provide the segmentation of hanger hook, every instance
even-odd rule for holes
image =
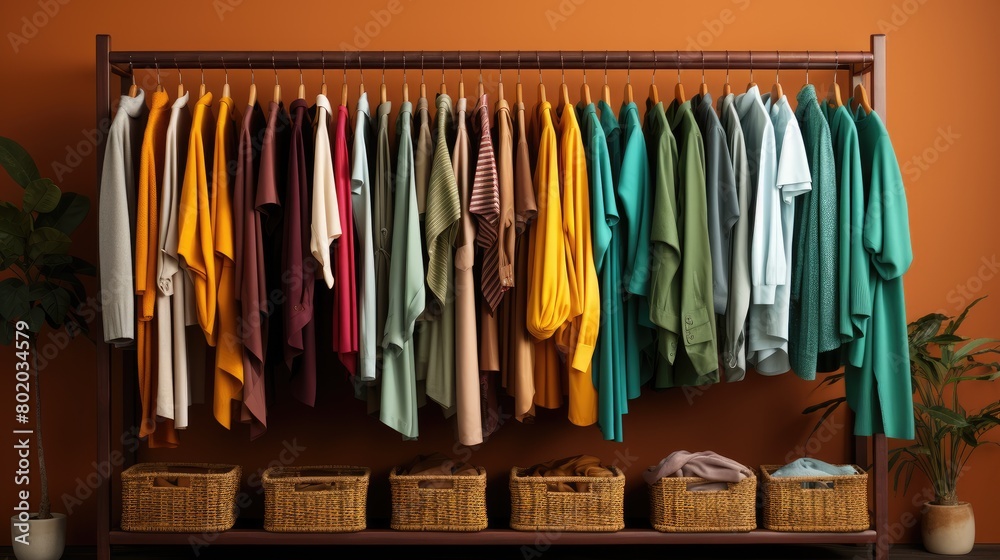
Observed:
[[[779,75],[780,71],[780,51],[776,51],[776,56],[777,60],[776,65],[776,74],[775,83],[780,83]]]
[[[160,86],[161,82],[160,81],[160,76],[158,64],[156,57],[154,57],[154,67],[156,72],[157,82],[157,86]]]
[[[521,81],[521,52],[519,49],[517,52],[517,60],[516,64],[517,72],[517,82],[520,83]]]
[[[839,51],[835,51],[835,60],[834,79],[834,83],[838,82],[837,81],[837,77],[839,69]]]
[[[421,50],[421,55],[420,59],[421,63],[420,69],[421,67],[421,84],[424,84],[424,52],[425,51]]]
[[[220,57],[221,62],[224,70],[225,78],[225,83],[228,84],[228,70],[226,66],[225,65],[224,57]]]
[[[465,81],[464,80],[464,72],[462,56],[462,51],[459,51],[459,61],[460,79],[460,83]]]
[[[681,63],[680,59],[679,50],[676,50],[675,52],[677,67],[677,72],[678,84],[682,83],[681,82]],[[654,58],[655,56],[655,50],[654,52]]]
[[[480,50],[478,51],[479,69],[478,80],[481,85],[482,82],[482,51]]]
[[[251,84],[255,84],[255,76],[250,57],[248,57],[248,67],[250,71],[251,77]]]
[[[502,51],[498,51],[499,62],[498,63],[498,74],[499,82],[502,83]]]
[[[381,83],[384,84],[385,80],[386,56],[384,49],[382,52],[383,60],[383,62],[381,74]]]
[[[608,67],[608,63],[609,53],[607,49],[605,52],[604,79],[604,84],[607,85],[608,83],[608,72],[607,74]]]
[[[178,77],[179,83],[181,86],[183,83],[183,79],[182,74],[180,70],[179,64],[177,63],[176,58],[176,56],[173,60],[178,73]]]
[[[274,72],[275,76],[275,85],[279,85],[279,78],[276,65],[274,52],[272,50],[272,68]]]
[[[583,84],[587,85],[587,72],[586,57],[586,53],[585,51],[581,51],[583,75]]]
[[[343,61],[344,59],[343,84],[347,84],[347,73],[348,59],[347,54],[345,51]]]
[[[302,69],[298,53],[296,55],[296,63],[299,71],[300,79],[300,85],[304,85],[304,83]]]
[[[560,59],[561,79],[563,84],[565,84],[565,69],[564,64],[563,53],[560,49],[559,53]]]
[[[198,63],[200,71],[201,79],[201,84],[204,84],[204,70],[201,59],[200,54],[198,57]]]
[[[750,80],[751,84],[753,81],[753,52],[751,49],[749,52],[748,50],[749,56],[750,76]]]
[[[321,72],[322,84],[326,86],[325,69],[325,51],[321,51]]]
[[[730,63],[730,54],[728,50],[726,50],[726,83],[729,83]],[[704,54],[703,52],[703,56],[704,58]]]
[[[705,57],[704,50],[701,51],[702,63],[702,83],[706,83],[705,76]],[[727,71],[728,69],[728,61],[727,63]],[[727,53],[727,59],[728,57],[728,51]]]
[[[631,60],[630,51],[626,50],[627,56],[627,72],[626,81],[629,85],[630,83],[630,66]]]
[[[403,78],[403,82],[404,86],[407,82],[406,67],[406,57],[405,50],[402,54],[402,66]]]
[[[540,62],[540,55],[538,51],[536,51],[536,62],[538,65],[539,80],[540,84],[543,80],[542,79],[542,66]]]
[[[651,84],[655,84],[655,79],[657,68],[657,57],[655,49],[652,51],[653,60],[653,64],[651,78]],[[678,72],[679,75],[679,69]]]
[[[445,83],[445,62],[446,62],[444,53],[442,50],[441,55],[442,60],[441,77],[441,84]]]
[[[359,71],[359,77],[363,85],[364,80],[363,77],[363,67],[361,55],[361,51],[358,51]]]
[[[132,57],[133,56],[129,55],[129,68],[131,76],[133,86],[136,85],[134,70],[133,64],[132,61]]]
[[[808,49],[806,52],[807,55],[805,73],[805,79],[807,86],[809,83],[809,75],[810,57],[810,53]]]

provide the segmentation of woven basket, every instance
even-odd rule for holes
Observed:
[[[235,501],[241,478],[241,468],[236,465],[185,463],[142,463],[125,469],[121,474],[122,486],[122,511],[121,528],[126,531],[143,532],[221,532],[233,527],[236,518]]]
[[[485,495],[486,483],[486,470],[477,466],[477,475],[399,475],[400,467],[392,469],[389,477],[392,506],[390,527],[395,530],[408,531],[431,531],[472,532],[484,530],[488,526]],[[434,488],[420,487],[421,482],[451,485],[446,488]]]
[[[713,491],[688,491],[688,485],[711,482],[699,477],[663,477],[649,487],[651,507],[650,520],[655,530],[663,532],[747,532],[756,528],[756,477],[750,476],[737,483],[727,483],[728,489]]]
[[[776,531],[807,532],[851,532],[867,530],[870,526],[868,507],[868,475],[859,466],[851,465],[858,474],[850,475],[833,475],[825,477],[774,477],[770,474],[781,467],[775,465],[761,465],[763,498],[762,524],[764,528]]]
[[[342,466],[315,466],[311,467],[273,467],[266,470],[261,477],[265,493],[265,514],[264,529],[273,532],[319,532],[336,533],[362,531],[366,528],[366,506],[370,472],[369,468]]]
[[[572,532],[615,532],[624,528],[624,515],[623,508],[625,477],[620,469],[611,466],[614,477],[557,476],[547,477],[526,475],[526,468],[514,467],[511,472],[510,479],[511,503],[511,528],[524,531],[549,530]],[[578,485],[587,483],[588,491],[566,492],[550,491],[548,484],[562,482]]]

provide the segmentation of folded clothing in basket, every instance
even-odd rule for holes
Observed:
[[[601,465],[601,460],[588,454],[549,461],[537,464],[525,470],[525,476],[557,477],[572,476],[601,477],[615,477],[614,472],[610,469]],[[574,484],[563,482],[555,482],[548,484],[549,491],[571,492],[588,490],[589,484],[585,482]]]
[[[657,465],[646,470],[643,475],[648,484],[652,485],[660,479],[666,477],[699,477],[709,482],[689,484],[688,490],[695,491],[711,491],[724,490],[728,488],[727,483],[733,483],[738,482],[753,474],[751,469],[733,460],[711,451],[705,451],[692,453],[685,450],[680,450],[672,453],[665,458]]]
[[[439,452],[428,455],[419,455],[397,473],[401,475],[434,475],[457,476],[475,476],[479,474],[476,467],[465,463],[459,463]],[[453,488],[452,482],[444,480],[423,480],[417,485],[421,488]]]
[[[778,469],[770,475],[774,477],[819,477],[857,474],[853,466],[847,465],[842,466],[830,464],[818,459],[805,457],[796,460]]]

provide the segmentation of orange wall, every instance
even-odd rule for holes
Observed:
[[[989,61],[1000,48],[994,24],[1000,17],[1000,4],[990,1],[846,0],[833,9],[784,0],[713,0],[664,3],[659,1],[519,0],[496,4],[474,2],[393,0],[341,3],[313,1],[278,5],[240,0],[178,0],[169,7],[125,1],[5,0],[0,7],[0,28],[8,40],[0,46],[0,133],[25,143],[43,172],[53,176],[56,162],[73,168],[57,182],[65,189],[95,196],[95,160],[86,132],[94,127],[94,35],[112,33],[114,48],[142,50],[336,50],[353,44],[366,49],[723,49],[867,50],[870,33],[888,33],[888,124],[907,183],[915,261],[906,281],[910,317],[937,310],[955,313],[969,297],[994,292],[998,246],[992,225],[999,198],[988,166],[995,162],[996,104],[988,97],[1000,89],[1000,77]],[[511,425],[470,457],[490,471],[490,494],[501,516],[505,468],[571,453],[590,452],[629,468],[628,511],[641,516],[645,502],[639,471],[674,449],[712,449],[751,464],[782,461],[801,447],[811,422],[798,414],[804,406],[835,394],[811,392],[813,386],[790,375],[714,387],[702,395],[677,391],[643,395],[625,421],[626,443],[604,443],[596,430],[569,427],[562,413],[543,414],[535,426]],[[388,466],[421,451],[453,449],[451,432],[435,410],[423,411],[421,442],[404,444],[348,397],[338,373],[324,380],[318,410],[305,411],[284,399],[275,407],[272,432],[250,444],[243,429],[227,435],[201,410],[181,449],[173,452],[143,453],[142,459],[236,461],[248,472],[280,457],[284,442],[302,447],[297,464],[343,461],[375,466],[371,500],[374,512],[385,514]],[[44,374],[47,453],[56,511],[65,511],[62,495],[81,497],[69,520],[69,543],[92,543],[96,500],[87,496],[85,480],[94,480],[95,350],[83,340],[56,354]],[[959,495],[975,504],[980,542],[1000,542],[1000,491],[995,483],[1000,450],[987,448],[978,452],[962,482]],[[918,539],[912,519],[926,481],[915,477],[913,489],[890,498],[894,540]],[[850,428],[841,419],[813,454],[833,462],[847,458]],[[968,334],[1000,336],[1000,299],[990,298],[968,324]],[[77,251],[96,260],[96,219],[93,213],[76,238]],[[1000,385],[978,387],[966,397],[971,406],[1000,398]],[[229,75],[237,99],[245,95],[248,72],[236,70]],[[786,92],[795,92],[805,79],[802,71],[782,73]],[[0,503],[15,503],[10,476],[2,475]],[[205,72],[210,89],[218,91],[224,78],[220,70]],[[11,436],[5,436],[2,464],[14,465]],[[280,78],[289,97],[299,76],[283,71]],[[13,403],[13,382],[1,384],[0,402]],[[11,351],[0,349],[0,371],[12,371]],[[617,103],[625,72],[617,71],[610,76]],[[631,78],[643,94],[650,74],[636,71]],[[321,79],[317,70],[305,74],[311,96]],[[825,89],[830,72],[812,72],[811,80]],[[698,71],[683,72],[689,90],[701,81]],[[173,93],[177,73],[164,69],[162,79]],[[707,76],[713,92],[721,89],[722,71]],[[399,71],[386,75],[391,92],[398,92]],[[15,187],[3,179],[0,195],[19,196]],[[575,93],[581,73],[573,70],[565,77]],[[270,84],[274,74],[260,69],[256,82]],[[754,77],[765,87],[773,80],[769,70]],[[554,88],[560,74],[547,70],[545,80]],[[370,89],[380,78],[372,69],[365,76]],[[441,78],[435,70],[426,77],[433,90]],[[185,83],[196,84],[198,71],[185,71]],[[147,88],[156,83],[150,72],[139,77]],[[733,72],[733,83],[745,83],[747,72]],[[673,73],[661,72],[659,83],[672,84]],[[538,74],[527,71],[522,79],[534,86]],[[448,72],[449,86],[457,86],[458,71]],[[471,69],[464,74],[470,88],[477,76]],[[449,29],[431,31],[443,17]],[[338,82],[341,74],[331,70],[327,80]],[[414,86],[420,78],[414,69],[408,78]],[[591,85],[602,79],[597,71],[590,73]],[[22,18],[43,24],[33,29]],[[352,93],[359,76],[351,72]],[[367,27],[372,37],[357,35]],[[262,500],[254,494],[256,513]],[[513,70],[503,75],[512,84]]]

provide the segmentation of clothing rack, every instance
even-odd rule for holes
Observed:
[[[395,69],[512,69],[617,69],[816,70],[846,70],[852,75],[852,85],[866,81],[872,107],[886,121],[886,35],[871,35],[869,51],[407,51],[111,51],[111,35],[96,35],[96,122],[105,132],[111,121],[111,75],[132,79],[135,69],[322,69],[326,70]],[[863,466],[872,465],[873,525],[870,530],[852,533],[797,533],[756,530],[746,533],[661,533],[652,529],[635,528],[613,533],[565,533],[552,543],[561,545],[778,544],[859,544],[874,546],[875,560],[887,560],[889,551],[887,441],[883,434],[855,438],[854,462]],[[427,533],[371,529],[358,533],[270,533],[260,529],[236,529],[212,535],[211,544],[234,545],[529,545],[535,544],[539,534],[492,527],[479,533]],[[112,453],[113,380],[121,383],[123,398],[122,411],[127,422],[136,418],[133,395],[135,390],[135,349],[124,349],[122,379],[112,380],[112,345],[99,344],[97,386],[98,421],[97,464],[116,465]],[[97,559],[110,560],[113,545],[186,546],[202,535],[179,533],[137,533],[120,531],[112,517],[113,488],[110,480],[121,473],[116,467],[107,479],[101,478],[97,488]],[[98,186],[103,163],[106,133],[98,143]],[[136,453],[125,449],[125,466],[135,463]],[[121,94],[127,94],[131,81],[123,79],[120,84]]]

